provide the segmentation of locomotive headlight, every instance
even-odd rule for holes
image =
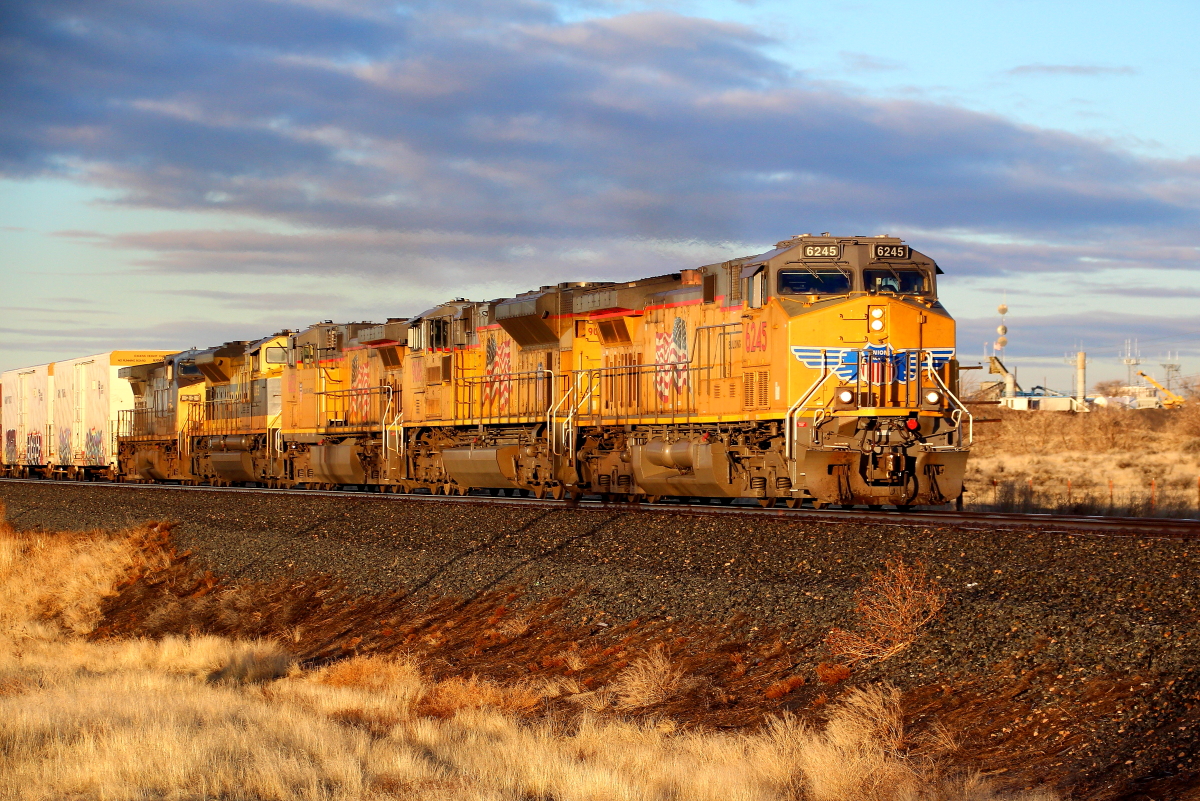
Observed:
[[[879,308],[874,308],[871,312],[871,317],[875,319],[879,319],[883,317],[883,309]]]
[[[854,397],[853,393],[849,390],[843,390],[838,393],[838,399],[841,403],[848,404],[852,402]]]
[[[884,325],[883,321],[879,319],[871,320],[870,326],[871,330],[876,331],[880,331],[883,329]]]
[[[925,399],[926,403],[930,405],[937,405],[941,399],[940,393],[933,391],[926,392]]]

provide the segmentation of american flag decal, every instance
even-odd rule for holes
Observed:
[[[497,337],[493,336],[488,339],[486,347],[486,371],[487,381],[485,386],[484,403],[496,398],[500,412],[507,407],[510,395],[511,379],[499,378],[511,372],[511,341],[498,342]]]
[[[352,391],[348,407],[350,423],[367,423],[370,407],[370,373],[368,361],[365,357],[360,358],[356,353],[351,360],[351,385]]]
[[[687,366],[688,356],[686,323],[681,317],[675,317],[672,334],[655,333],[655,365],[662,365],[656,369],[655,386],[660,400],[664,402],[670,401],[673,389],[675,393],[681,393],[687,388]]]

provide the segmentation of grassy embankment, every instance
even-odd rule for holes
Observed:
[[[630,713],[688,689],[693,680],[659,649],[633,659],[604,687],[588,688],[563,678],[502,683],[440,671],[440,679],[412,655],[358,656],[300,664],[287,637],[248,641],[186,632],[155,639],[105,636],[105,600],[155,576],[173,557],[160,530],[150,527],[122,534],[13,533],[0,514],[0,777],[0,798],[492,799],[809,799],[813,801],[914,799],[976,801],[1051,799],[1048,793],[1001,794],[984,779],[948,770],[949,737],[915,736],[904,727],[899,693],[885,686],[853,691],[832,707],[818,728],[784,715],[752,733],[720,733],[697,728],[680,729],[669,717],[630,717]],[[254,606],[223,598],[226,612],[254,616]],[[180,610],[149,608],[143,614],[171,616]]]
[[[968,507],[1008,511],[1053,511],[1067,513],[1178,517],[1197,517],[1200,500],[1200,407],[1194,404],[1182,409],[1133,411],[1101,410],[1079,414],[1052,412],[1014,412],[990,406],[974,407],[978,417],[1000,418],[1002,422],[977,425],[967,476]]]

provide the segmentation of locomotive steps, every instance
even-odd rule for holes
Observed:
[[[470,649],[421,645],[447,664],[502,679],[561,669],[536,657],[540,637],[562,650],[561,631],[585,648],[593,641],[608,647],[637,633],[630,646],[650,650],[657,640],[695,674],[707,676],[727,697],[662,709],[686,724],[752,727],[766,715],[788,710],[812,717],[850,688],[887,680],[902,689],[914,720],[937,718],[957,731],[963,760],[1021,783],[1042,779],[1077,798],[1183,797],[1181,789],[1196,778],[1199,739],[1192,719],[1200,687],[1195,661],[1199,543],[1166,539],[1097,537],[946,525],[820,519],[804,514],[679,515],[614,508],[569,508],[516,503],[467,504],[296,494],[149,491],[127,487],[1,482],[0,495],[16,528],[117,529],[155,518],[179,521],[174,542],[216,573],[227,592],[271,582],[306,582],[314,574],[332,575],[354,597],[396,593],[409,614],[448,598],[507,601],[512,614],[530,610],[519,656],[490,662]],[[928,577],[945,591],[946,604],[909,649],[838,679],[838,661],[823,641],[830,629],[856,627],[855,595],[886,562],[897,557],[926,566]],[[328,646],[380,652],[417,646],[367,616],[344,624]],[[285,604],[286,597],[263,598],[261,609]],[[726,678],[738,664],[746,666],[738,682]]]

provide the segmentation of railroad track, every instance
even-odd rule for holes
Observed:
[[[882,525],[903,525],[950,526],[969,529],[1036,529],[1041,532],[1182,539],[1200,539],[1200,519],[1148,518],[1062,515],[1035,513],[1011,513],[930,509],[915,511],[762,508],[751,501],[728,505],[670,500],[652,504],[602,501],[594,496],[574,502],[518,497],[498,497],[486,495],[444,496],[366,492],[359,490],[276,489],[249,487],[222,487],[96,482],[81,483],[40,479],[0,478],[0,483],[33,484],[45,486],[88,487],[153,491],[214,493],[247,493],[352,498],[382,502],[435,503],[613,510],[618,509],[634,513],[708,516],[765,517],[826,522],[870,522]]]

